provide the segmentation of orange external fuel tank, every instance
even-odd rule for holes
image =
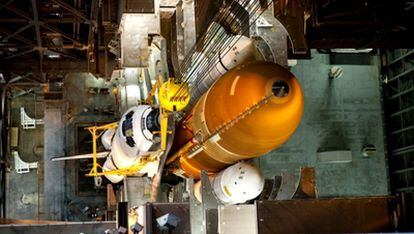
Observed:
[[[174,153],[169,162],[179,159],[175,173],[199,179],[201,170],[206,170],[211,173],[216,173],[238,161],[258,157],[278,147],[288,140],[299,124],[303,110],[303,95],[299,84],[294,75],[284,68],[276,64],[268,62],[251,62],[236,67],[225,74],[203,95],[190,112],[177,127],[172,151]]]

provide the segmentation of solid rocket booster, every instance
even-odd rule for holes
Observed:
[[[192,110],[183,120],[177,128],[173,151],[175,153],[172,158],[179,158],[178,168],[174,173],[199,179],[201,170],[206,170],[211,173],[215,173],[239,161],[258,157],[278,147],[287,141],[299,125],[303,109],[303,95],[298,82],[292,73],[277,64],[266,62],[250,62],[236,67],[225,74],[201,97]]]
[[[224,204],[232,204],[243,203],[256,197],[262,192],[264,185],[264,179],[259,169],[252,164],[247,162],[239,162],[223,170],[216,174],[209,177],[210,182],[213,190],[217,198]],[[202,202],[202,194],[201,181],[194,184],[194,194],[198,201]]]
[[[190,98],[191,98],[189,107],[192,107],[199,99],[211,86],[215,81],[223,75],[229,70],[233,68],[246,62],[253,61],[261,60],[264,58],[257,49],[254,43],[254,40],[248,37],[240,35],[236,35],[228,38],[224,44],[228,46],[221,49],[217,56],[210,58],[202,53],[196,58],[199,60],[203,60],[207,59],[208,63],[214,64],[212,68],[208,69],[207,74],[204,79],[191,89]],[[205,72],[202,66],[195,66],[191,69],[194,69],[197,76],[204,76],[203,72]]]

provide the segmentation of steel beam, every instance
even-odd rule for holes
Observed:
[[[389,82],[391,82],[397,80],[402,77],[414,72],[414,68],[410,68],[412,69],[407,69],[407,70],[395,76],[390,78],[388,81]]]
[[[54,2],[59,5],[63,8],[70,12],[74,15],[84,20],[84,22],[89,23],[90,23],[90,19],[85,15],[81,12],[74,8],[68,4],[60,0],[51,0]]]
[[[5,3],[1,5],[0,6],[0,10],[4,8],[8,5],[14,1],[15,0],[10,0]]]
[[[32,41],[26,38],[19,35],[14,35],[13,38],[22,42],[26,44],[34,46],[36,45],[35,42]],[[10,31],[6,29],[2,28],[0,28],[0,33],[3,33],[7,35],[11,35],[14,34]]]
[[[14,13],[25,19],[30,22],[32,21],[32,19],[29,15],[22,11],[18,9],[13,6],[9,5],[6,5],[5,8]]]
[[[32,27],[32,24],[30,23],[22,27],[13,33],[8,35],[4,38],[2,38],[3,43],[4,42],[7,42],[8,40],[9,39],[15,36],[29,28]]]
[[[189,186],[190,195],[189,202],[189,211],[190,215],[189,216],[191,233],[196,234],[205,234],[205,230],[204,223],[203,224],[204,219],[203,210],[201,205],[197,200],[194,194],[194,180],[192,179],[188,179],[187,182]]]
[[[414,54],[414,50],[413,50],[409,51],[409,52],[402,55],[396,58],[389,62],[386,66],[388,67],[394,64],[399,61],[400,61],[409,56],[413,54]]]
[[[11,59],[13,58],[22,56],[33,52],[37,50],[34,48],[30,49],[16,54],[11,55],[7,57],[2,58],[4,59]]]
[[[43,72],[70,72],[75,70],[79,72],[89,72],[90,70],[86,61],[70,61],[62,59],[60,60],[52,60],[47,62],[43,64]],[[23,59],[25,60],[18,59],[8,60],[8,63],[0,62],[0,72],[6,72],[4,71],[13,72],[25,72],[30,71],[35,72],[39,72],[39,61],[35,59]]]
[[[35,28],[36,36],[37,48],[36,48],[39,54],[39,65],[40,71],[42,71],[42,67],[43,61],[44,51],[42,47],[42,42],[40,29],[39,22],[39,16],[37,6],[37,0],[31,0],[32,9],[33,13],[33,21],[32,21]]]
[[[88,41],[88,45],[91,45],[93,42],[93,35],[94,27],[96,27],[96,22],[98,9],[98,1],[96,0],[92,0],[91,3],[90,21],[95,22],[95,24],[92,24],[92,22],[89,26]]]
[[[402,174],[407,172],[411,172],[414,171],[414,167],[410,167],[410,168],[403,169],[394,171],[395,174]]]
[[[391,132],[391,135],[393,135],[397,134],[411,130],[412,130],[414,129],[414,125],[410,125],[412,126],[405,127],[395,131]]]
[[[0,18],[0,24],[6,23],[4,24],[15,23],[27,23],[27,20],[23,18]]]
[[[79,45],[83,47],[86,47],[86,45],[80,41],[67,34],[60,30],[54,27],[44,23],[40,25],[40,26],[48,30],[59,34],[63,37],[73,42],[74,43]]]
[[[410,193],[414,192],[414,186],[409,186],[411,187],[406,187],[400,188],[395,191],[399,192],[403,192]]]
[[[17,43],[4,43],[0,45],[0,50],[9,50],[11,48],[15,48],[19,47],[17,48],[22,49],[32,48],[32,46],[30,45],[25,45]]]
[[[31,0],[31,2],[33,13],[33,24],[35,28],[36,34],[36,39],[38,48],[41,48],[42,46],[41,35],[40,30],[38,13],[37,6],[37,0]]]
[[[414,85],[413,87],[403,90],[396,94],[390,97],[388,97],[389,101],[391,99],[394,99],[401,96],[411,92],[414,91]],[[413,72],[414,70],[414,68],[413,68],[407,71]]]
[[[414,145],[410,145],[405,147],[395,149],[392,151],[392,155],[400,155],[408,153],[414,152]]]
[[[204,228],[205,234],[209,234],[218,233],[218,206],[221,205],[216,196],[210,182],[207,171],[203,170],[201,173],[201,184],[202,204],[203,214],[203,224],[205,224]]]
[[[42,21],[37,18],[38,25],[50,31],[61,34],[62,36],[63,37],[73,42],[82,46],[86,46],[85,44],[69,35],[54,27]],[[27,20],[28,22],[32,22],[34,21],[29,15],[22,11],[18,9],[13,6],[8,5],[4,7],[10,11],[11,11]],[[36,8],[36,13],[37,11],[37,6]],[[31,0],[34,1],[36,0]]]
[[[414,126],[411,122],[411,117],[414,112],[414,107],[411,102],[411,97],[414,90],[414,86],[410,81],[412,74],[414,74],[414,68],[409,62],[409,58],[414,54],[414,50],[410,49],[397,49],[393,50],[382,51],[381,59],[384,59],[382,66],[388,78],[388,82],[384,82],[382,88],[384,97],[385,119],[385,123],[387,135],[387,142],[389,167],[391,183],[390,183],[392,192],[397,192],[406,193],[408,198],[413,195],[414,189],[410,183],[410,176],[414,170],[412,156],[414,149],[414,145],[411,138]],[[407,214],[413,215],[412,210]],[[407,207],[411,205],[407,202]]]
[[[56,50],[57,49],[48,48],[44,48],[46,49],[53,52],[61,55],[68,58],[77,59],[81,59],[75,55],[62,51]]]
[[[79,19],[71,17],[66,17],[68,18],[54,19],[43,19],[39,18],[40,21],[45,23],[48,24],[66,24],[79,23],[90,24],[85,22],[84,21],[83,23],[81,19]],[[0,24],[19,23],[27,23],[27,20],[23,18],[0,18]]]
[[[411,112],[409,111],[414,111],[414,106],[410,107],[404,109],[401,109],[401,110],[390,115],[391,117],[395,117],[400,115],[404,113]]]
[[[78,18],[72,17],[66,17],[68,18],[54,19],[39,19],[43,22],[47,24],[68,24],[77,23],[90,24],[90,22],[85,22]],[[1,23],[1,19],[0,21]]]

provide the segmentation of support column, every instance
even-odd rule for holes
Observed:
[[[44,176],[43,187],[44,191],[39,191],[39,200],[41,200],[39,210],[39,218],[47,220],[61,220],[62,218],[64,191],[64,162],[60,161],[56,162],[51,160],[52,157],[65,155],[63,150],[64,146],[63,138],[64,140],[64,125],[62,119],[62,108],[53,106],[45,102],[44,127]]]

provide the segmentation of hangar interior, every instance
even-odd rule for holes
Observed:
[[[367,0],[361,1],[327,0],[66,0],[5,0],[0,2],[0,83],[1,87],[0,204],[0,233],[209,233],[308,233],[397,232],[414,231],[414,95],[413,2],[408,0]]]

